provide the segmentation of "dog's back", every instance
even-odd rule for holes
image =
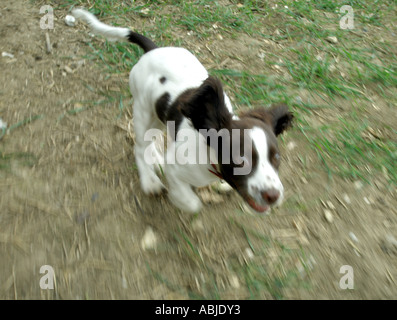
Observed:
[[[138,62],[132,69],[130,75],[130,88],[133,96],[148,100],[142,103],[155,109],[155,104],[163,94],[168,93],[170,104],[187,89],[191,88],[195,88],[201,85],[208,75],[206,70],[194,55],[184,48],[170,47],[163,47],[149,52],[143,55]]]

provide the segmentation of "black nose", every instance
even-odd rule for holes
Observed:
[[[270,189],[268,190],[263,192],[262,195],[263,199],[270,205],[275,203],[278,199],[280,195],[280,193],[278,190],[274,189]]]

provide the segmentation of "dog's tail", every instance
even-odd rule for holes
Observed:
[[[110,26],[99,21],[94,15],[87,11],[82,9],[73,9],[72,14],[75,18],[80,19],[86,22],[91,28],[94,34],[102,35],[106,38],[111,41],[123,40],[127,40],[138,45],[143,49],[145,53],[158,47],[153,41],[152,41],[146,37],[131,30],[127,28],[116,27]]]

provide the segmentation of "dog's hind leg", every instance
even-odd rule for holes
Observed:
[[[135,103],[134,108],[134,116],[133,120],[134,124],[135,140],[135,158],[140,178],[141,187],[145,194],[158,194],[165,188],[155,171],[155,165],[161,165],[161,156],[156,147],[154,142],[152,141],[153,133],[159,133],[161,129],[155,129],[158,122],[150,113],[144,111],[138,103]],[[151,132],[152,134],[147,134]]]

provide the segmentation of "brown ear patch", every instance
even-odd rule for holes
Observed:
[[[190,119],[197,130],[202,129],[215,129],[218,131],[229,126],[232,116],[226,106],[225,106],[223,89],[220,81],[210,75],[202,84],[202,85],[193,91],[190,96],[188,101],[181,106],[181,111],[183,115]]]
[[[285,104],[281,104],[271,107],[268,111],[270,115],[271,113],[272,122],[275,134],[277,136],[282,133],[289,128],[292,127],[293,115],[289,110],[288,106]]]
[[[276,136],[277,136],[292,126],[293,114],[289,110],[287,104],[279,104],[275,105],[268,109],[262,108],[257,108],[242,112],[239,115],[240,118],[249,117],[257,119],[271,126]]]

